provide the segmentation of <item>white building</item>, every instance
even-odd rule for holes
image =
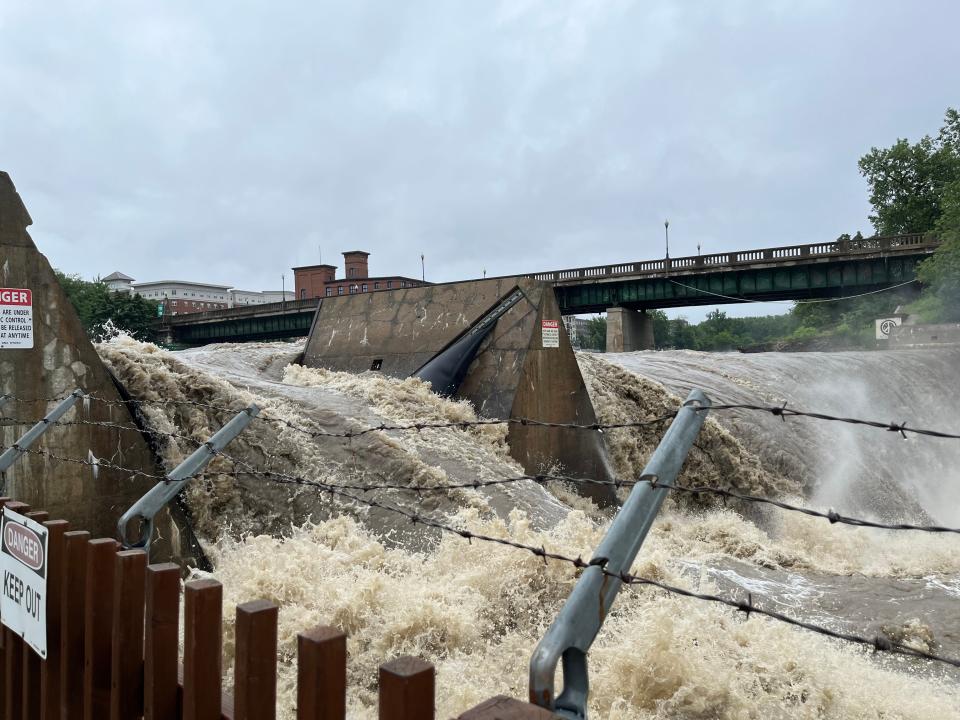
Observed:
[[[102,279],[111,292],[123,292],[128,293],[132,292],[132,283],[134,279],[120,272],[114,272]]]
[[[182,314],[227,308],[230,302],[230,286],[175,280],[163,280],[154,282],[133,283],[132,288],[135,293],[146,299],[162,303],[165,315]]]
[[[562,317],[569,338],[572,346],[577,349],[581,348],[588,335],[589,321],[585,318],[571,315],[567,315]]]
[[[166,280],[136,283],[133,278],[119,272],[113,272],[102,280],[112,292],[134,293],[149,300],[163,303],[165,315],[171,315],[280,302],[284,300],[292,300],[296,297],[293,291],[244,291],[228,285],[221,285],[178,280]]]

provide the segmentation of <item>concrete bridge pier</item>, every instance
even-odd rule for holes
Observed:
[[[628,352],[640,350],[652,350],[655,346],[653,323],[653,318],[643,310],[639,311],[621,307],[615,307],[607,309],[606,339],[606,352]]]

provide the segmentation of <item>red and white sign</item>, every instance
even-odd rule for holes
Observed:
[[[21,637],[43,658],[47,658],[46,613],[47,608],[48,540],[48,530],[41,524],[4,508],[0,528],[0,568],[3,578],[0,588],[0,619],[3,625]]]
[[[559,348],[559,320],[542,320],[542,344],[544,348]]]
[[[34,345],[33,322],[32,291],[27,289],[0,288],[0,349],[31,349]]]

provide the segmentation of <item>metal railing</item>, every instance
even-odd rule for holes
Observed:
[[[166,315],[158,320],[164,324],[190,323],[199,321],[251,316],[261,314],[291,313],[314,309],[320,304],[321,298],[306,298],[274,303],[253,304],[230,308],[192,313],[183,313],[175,315]]]
[[[767,262],[826,257],[854,257],[882,252],[912,251],[922,249],[935,249],[941,243],[936,238],[920,234],[903,235],[841,240],[834,242],[749,250],[708,255],[703,255],[568,269],[530,274],[520,276],[548,282],[561,282],[627,275],[660,274],[666,271],[677,270],[685,271],[709,268],[720,268]]]
[[[671,486],[705,420],[710,401],[702,391],[695,389],[689,395],[640,476],[651,481],[635,486],[607,532],[560,613],[536,648],[530,662],[529,689],[530,701],[571,720],[585,720],[588,694],[587,653],[607,616],[622,585],[621,575],[628,572],[668,492],[667,487],[658,487],[658,483]],[[563,688],[559,696],[555,696],[554,681],[557,666],[562,660]]]
[[[0,456],[0,492],[6,489],[6,473],[9,469],[30,447],[41,436],[75,405],[78,400],[84,397],[84,391],[77,389],[64,399],[47,415],[37,423]],[[0,406],[8,399],[4,396]]]
[[[180,493],[188,481],[206,467],[212,459],[240,434],[259,413],[259,408],[254,404],[239,413],[173,470],[164,480],[160,481],[123,514],[118,521],[118,537],[125,549],[143,548],[148,554],[153,535],[155,516]],[[139,523],[138,536],[132,539],[129,534],[133,522]]]

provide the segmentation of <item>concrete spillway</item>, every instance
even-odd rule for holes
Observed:
[[[589,424],[597,421],[561,318],[551,285],[524,278],[501,278],[323,299],[304,353],[304,365],[357,373],[374,370],[396,377],[406,377],[419,371],[444,352],[462,346],[468,365],[454,396],[470,400],[482,416],[493,418],[527,418],[545,422]],[[508,437],[511,453],[529,473],[549,471],[599,478],[611,477],[600,434],[578,429],[511,424]],[[503,313],[478,345],[471,341],[471,329],[517,291],[522,297]],[[610,500],[605,493],[597,499]]]

